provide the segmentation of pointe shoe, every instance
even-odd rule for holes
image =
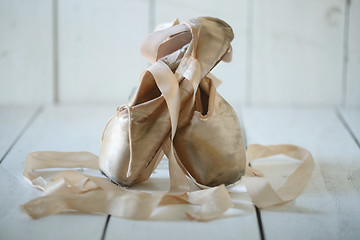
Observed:
[[[142,76],[139,88],[129,105],[118,108],[115,114],[105,126],[99,158],[99,163],[101,171],[114,182],[124,186],[129,186],[147,180],[161,158],[162,149],[172,130],[177,128],[177,119],[171,118],[170,113],[175,111],[178,115],[180,109],[193,107],[193,96],[197,89],[200,81],[226,54],[233,38],[232,28],[219,19],[211,18],[195,18],[183,23],[158,32],[156,36],[150,35],[150,40],[153,36],[158,47],[155,52],[167,45],[172,46],[178,51],[169,50],[165,47],[161,54],[156,56],[155,62]],[[171,38],[158,38],[159,33]]]
[[[115,113],[106,124],[103,131],[99,160],[100,169],[103,174],[115,183],[125,187],[129,187],[134,184],[147,180],[162,158],[164,154],[162,150],[165,139],[169,137],[171,127],[169,113],[164,97],[156,83],[154,78],[150,72],[145,72],[142,76],[139,88],[128,105],[124,105],[117,108]],[[184,82],[179,89],[182,97],[182,105],[190,97],[189,93],[192,87],[190,83]],[[165,58],[163,62],[171,69],[177,66],[179,61],[178,59],[172,62],[166,61]],[[183,56],[185,50],[181,49],[176,52],[167,56],[172,59],[175,54],[180,58]]]
[[[230,105],[218,94],[211,78],[205,77],[200,83],[196,96],[195,104],[192,111],[187,111],[181,112],[180,119],[180,123],[178,128],[174,139],[175,155],[191,177],[199,184],[212,187],[223,184],[227,185],[236,182],[245,174],[246,168],[246,154],[244,140],[241,127],[236,113]]]
[[[246,168],[246,154],[243,133],[239,121],[235,112],[231,106],[216,92],[216,87],[213,81],[215,78],[206,77],[201,80],[200,85],[196,92],[195,105],[186,107],[181,110],[178,129],[174,139],[175,157],[185,173],[195,182],[200,186],[208,186],[212,187],[222,184],[228,185],[238,181],[245,174]],[[143,55],[150,61],[152,61],[163,55],[163,52],[174,50],[174,46],[168,44],[160,47],[154,46]],[[171,25],[178,24],[175,20]]]

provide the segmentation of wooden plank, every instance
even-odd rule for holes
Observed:
[[[33,220],[24,213],[19,211],[19,206],[36,197],[44,195],[43,193],[33,188],[24,181],[22,174],[24,167],[24,161],[26,156],[29,152],[46,150],[67,151],[90,151],[97,154],[99,150],[101,132],[106,121],[113,113],[116,108],[96,107],[88,107],[78,106],[76,107],[49,107],[41,114],[13,148],[1,164],[0,175],[1,186],[0,191],[1,208],[0,213],[0,239],[99,239],[102,235],[106,219],[106,216],[95,215],[67,214],[56,215],[43,218],[37,220]]]
[[[246,71],[245,64],[246,59],[247,29],[246,23],[247,13],[247,1],[243,0],[232,0],[224,2],[213,0],[208,1],[206,0],[197,1],[187,0],[177,0],[171,1],[161,0],[157,0],[155,6],[155,24],[172,21],[174,18],[178,17],[181,22],[199,16],[209,16],[221,18],[227,22],[233,29],[235,37],[232,43],[233,49],[233,59],[231,63],[227,63],[221,62],[216,66],[212,72],[225,82],[219,87],[219,92],[231,102],[243,102],[246,91],[245,87]]]
[[[348,63],[347,84],[346,91],[347,89],[346,98],[346,106],[360,106],[360,45],[360,30],[359,26],[360,18],[360,0],[352,0],[348,2],[350,2],[349,17],[349,24],[348,47]]]
[[[60,0],[59,5],[59,93],[60,102],[111,102],[128,99],[131,89],[137,85],[140,74],[148,65],[139,53],[140,45],[148,32],[148,1],[139,1],[113,0],[109,1],[89,0],[72,1],[68,0]]]
[[[286,143],[299,145],[309,150],[313,155],[316,164],[315,169],[309,184],[301,195],[294,201],[284,205],[261,210],[262,218],[266,239],[357,239],[359,235],[360,211],[358,204],[360,200],[360,161],[360,150],[335,114],[332,110],[320,110],[316,109],[310,110],[281,109],[277,108],[268,109],[262,108],[246,108],[243,115],[249,143],[272,144]],[[296,167],[296,163],[274,165],[270,170],[269,175],[273,180],[277,179],[276,184],[284,181],[285,175],[284,171]],[[267,167],[258,163],[257,167]]]
[[[52,26],[52,1],[40,0],[21,0],[19,1],[0,1],[0,38],[0,103],[6,104],[11,103],[25,104],[51,102],[53,90],[52,75]]]
[[[111,218],[106,235],[106,239],[122,238],[131,239],[145,239],[153,240],[157,239],[162,240],[169,239],[169,235],[173,240],[188,239],[215,239],[259,239],[258,229],[253,227],[252,221],[257,224],[256,216],[251,218],[245,211],[244,216],[234,218],[232,217],[209,222],[195,222],[184,220],[174,220],[178,215],[179,217],[181,207],[170,210],[167,214],[174,214],[176,216],[167,220],[160,218],[160,220],[146,221],[134,221],[115,218]],[[250,230],[246,228],[250,226]]]
[[[343,109],[342,108],[341,113],[349,127],[359,143],[360,141],[360,109]]]
[[[257,0],[253,2],[252,51],[252,58],[251,103],[256,104],[269,105],[273,104],[286,105],[340,105],[341,101],[342,89],[344,18],[345,1],[332,0],[308,1],[299,0],[291,1],[283,0],[267,1]]]
[[[0,109],[0,159],[2,159],[6,153],[16,140],[34,115],[37,109],[36,107],[30,107],[8,106],[1,106]]]

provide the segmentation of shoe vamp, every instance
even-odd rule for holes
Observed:
[[[145,107],[136,111],[132,113],[131,130],[132,148],[133,166],[140,171],[146,167],[158,152],[165,139],[169,136],[171,127],[169,113],[167,109],[166,103],[162,104],[158,108],[151,110],[151,107]]]
[[[199,117],[195,115],[188,126],[179,130],[175,139],[175,148],[180,160],[192,176],[200,183],[210,186],[215,186],[221,184],[229,184],[238,180],[245,172],[246,159],[245,154],[245,150],[241,128],[237,120],[231,111],[226,111],[219,115],[215,115],[205,119]]]
[[[130,157],[129,147],[128,122],[128,115],[114,117],[109,124],[106,130],[101,146],[99,157],[99,161],[100,169],[109,177],[114,181],[121,183],[122,176],[126,176],[128,166]]]
[[[159,104],[159,101],[152,101],[143,105],[143,107],[134,109],[131,113],[131,120],[129,126],[129,114],[123,113],[113,118],[108,127],[105,133],[100,154],[100,166],[103,172],[115,181],[123,185],[131,185],[137,181],[140,175],[144,175],[144,170],[151,162],[158,152],[163,142],[170,132],[170,123],[168,111],[166,109],[166,105],[163,99],[158,99],[164,102]]]

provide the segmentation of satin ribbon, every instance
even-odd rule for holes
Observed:
[[[123,188],[111,183],[108,179],[89,175],[70,170],[61,172],[52,177],[49,183],[38,175],[42,172],[35,174],[35,170],[54,168],[85,168],[98,169],[98,160],[96,155],[88,152],[35,152],[27,155],[25,169],[23,176],[31,185],[44,191],[46,196],[37,198],[21,206],[33,219],[63,212],[74,211],[81,213],[108,214],[119,217],[133,219],[148,219],[158,206],[173,204],[188,204],[200,206],[197,211],[185,213],[189,218],[199,221],[205,221],[220,218],[226,210],[233,206],[233,201],[229,193],[239,184],[244,183],[252,200],[256,206],[263,208],[287,202],[296,198],[304,188],[310,178],[314,165],[313,158],[307,150],[293,145],[250,145],[247,152],[249,160],[268,157],[272,155],[283,154],[301,161],[301,165],[290,175],[286,183],[277,191],[272,188],[267,179],[254,175],[252,169],[248,170],[247,175],[239,182],[229,190],[223,185],[207,189],[190,192],[147,193]]]
[[[171,124],[170,149],[169,154],[167,154],[169,161],[169,173],[171,181],[170,182],[170,192],[177,192],[186,191],[190,190],[190,186],[185,176],[176,161],[174,153],[173,143],[173,139],[175,135],[177,127],[180,110],[180,99],[179,84],[177,79],[169,67],[165,63],[158,61],[148,69],[153,75],[157,85],[164,97],[169,111]]]

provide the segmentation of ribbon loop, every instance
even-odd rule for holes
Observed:
[[[263,158],[280,154],[282,154],[301,161],[301,165],[290,175],[284,185],[276,191],[265,177],[259,177],[255,174],[251,176],[244,176],[241,181],[243,181],[252,200],[257,207],[263,208],[287,202],[295,199],[303,190],[306,186],[310,178],[314,168],[314,161],[310,152],[300,147],[293,145],[269,145],[267,146],[255,144],[249,146],[247,150],[248,158],[250,164],[254,159]]]

